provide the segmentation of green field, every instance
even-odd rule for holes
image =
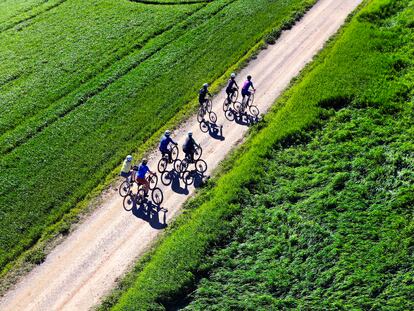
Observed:
[[[226,170],[192,201],[173,229],[121,284],[119,289],[101,305],[103,309],[128,310],[173,310],[185,308],[189,310],[272,310],[287,309],[310,310],[368,310],[413,310],[414,276],[413,271],[414,253],[414,144],[412,140],[414,125],[414,59],[414,1],[371,0],[364,7],[305,71],[300,78],[276,103],[276,107],[252,133],[246,144],[228,159],[222,168]]]
[[[156,5],[114,0],[86,1],[27,1],[15,6],[10,0],[0,4],[4,8],[14,8],[14,12],[1,14],[0,40],[0,270],[39,240],[46,229],[60,220],[106,178],[121,162],[125,154],[135,151],[169,120],[196,98],[196,91],[202,83],[215,81],[239,61],[259,42],[270,34],[275,33],[314,0],[269,1],[257,0],[254,7],[249,0],[222,0],[184,5]]]

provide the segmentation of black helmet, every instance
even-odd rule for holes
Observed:
[[[251,80],[252,76],[250,75],[248,75],[247,78],[249,80]]]

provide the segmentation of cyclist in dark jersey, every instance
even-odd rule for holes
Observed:
[[[236,74],[234,73],[232,73],[229,80],[228,81],[227,88],[226,86],[227,99],[229,103],[231,102],[231,98],[236,90],[239,89],[239,86],[238,86],[236,81],[235,80]]]
[[[184,144],[183,145],[183,150],[186,155],[190,160],[191,163],[195,162],[194,161],[194,155],[196,147],[200,147],[195,141],[193,137],[192,136],[192,132],[188,132],[188,135]]]
[[[211,96],[211,95],[208,89],[208,83],[204,83],[202,88],[199,91],[199,102],[201,107],[206,101],[206,97],[207,95]]]
[[[172,161],[172,153],[170,149],[168,147],[171,142],[173,145],[177,145],[178,144],[174,141],[172,139],[170,136],[171,132],[168,130],[166,130],[165,133],[160,142],[159,149],[163,157],[166,153],[168,156],[168,160],[170,164]]]
[[[250,74],[249,76],[248,74],[247,79],[244,83],[242,89],[242,102],[244,102],[245,97],[248,96],[247,102],[249,100],[251,95],[250,88],[251,88],[255,91],[256,91],[251,80],[252,78]]]

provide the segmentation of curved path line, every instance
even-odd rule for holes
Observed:
[[[1,299],[0,310],[87,310],[99,302],[101,298],[113,288],[117,279],[131,267],[135,259],[144,253],[152,244],[157,237],[165,221],[169,222],[178,214],[182,205],[187,200],[187,195],[194,192],[193,186],[185,190],[182,185],[175,185],[175,190],[181,190],[181,195],[167,187],[163,187],[165,202],[162,207],[169,211],[156,214],[146,221],[129,212],[123,211],[121,198],[114,189],[104,203],[58,246],[48,255],[45,262],[30,273]],[[338,30],[347,16],[362,0],[320,0],[292,29],[283,33],[276,44],[261,52],[238,76],[239,85],[247,74],[251,74],[258,91],[254,100],[262,112],[266,112],[289,83],[323,46],[328,39]],[[226,120],[220,108],[225,97],[222,93],[213,99],[214,104],[213,109],[218,115],[218,124],[222,124],[224,140],[215,139],[201,132],[195,116],[191,118],[178,130],[173,133],[181,146],[187,131],[192,130],[196,139],[203,147],[203,158],[209,165],[207,173],[211,172],[235,145],[239,144],[248,128]],[[158,152],[154,151],[150,157],[149,166],[155,170],[159,157]]]

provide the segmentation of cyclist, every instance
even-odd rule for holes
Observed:
[[[246,96],[248,96],[247,101],[248,102],[250,98],[251,94],[250,88],[251,88],[255,91],[256,91],[251,80],[252,78],[250,74],[249,76],[248,74],[247,79],[244,83],[242,89],[242,102],[245,103],[244,101]]]
[[[211,95],[208,89],[208,83],[204,83],[202,88],[199,91],[199,102],[200,106],[202,106],[204,105],[206,101],[206,97],[207,95],[211,96]]]
[[[226,89],[228,103],[232,102],[231,101],[231,98],[236,90],[239,89],[239,86],[238,86],[236,81],[235,80],[236,74],[234,73],[232,73],[228,82]]]
[[[122,170],[121,168],[120,176],[124,177],[129,183],[131,182],[131,178],[132,170],[131,171],[132,162],[133,158],[132,155],[127,155],[123,163]]]
[[[170,143],[171,143],[176,146],[177,146],[177,143],[170,138],[171,132],[168,130],[166,130],[160,142],[159,149],[163,157],[166,153],[168,156],[168,162],[171,163],[172,163],[172,152],[168,147]]]
[[[138,170],[136,173],[136,181],[138,185],[142,184],[144,188],[145,193],[145,197],[149,196],[148,195],[149,187],[150,186],[148,181],[145,178],[145,177],[148,172],[152,175],[155,175],[155,173],[151,171],[147,165],[148,160],[145,158],[144,158],[138,168]]]
[[[184,144],[183,145],[183,150],[186,156],[190,161],[190,163],[193,163],[194,161],[194,154],[196,147],[200,147],[195,141],[193,137],[191,136],[193,135],[191,131],[187,133],[189,134],[188,135]]]

